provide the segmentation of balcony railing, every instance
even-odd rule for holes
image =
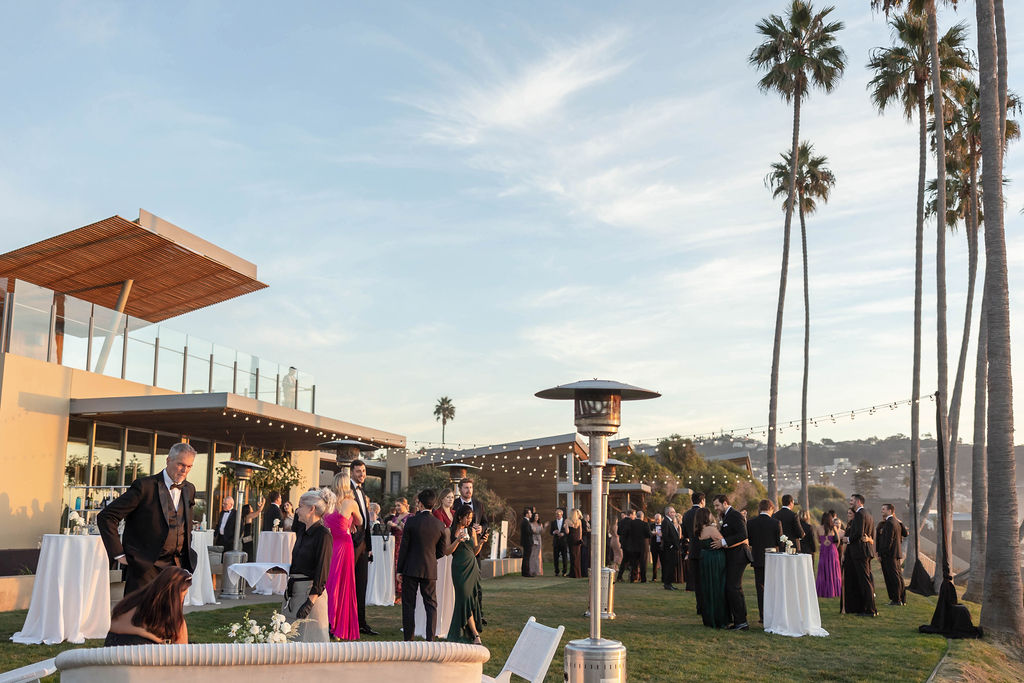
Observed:
[[[314,413],[316,388],[311,375],[297,369],[225,347],[163,325],[152,323],[17,279],[12,290],[1,301],[0,351],[185,393],[228,392]],[[7,291],[7,281],[0,277],[0,291]]]

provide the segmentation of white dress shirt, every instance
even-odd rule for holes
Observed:
[[[170,493],[175,510],[179,507],[181,492],[180,488],[170,488],[174,483],[165,469],[162,472],[164,483]]]

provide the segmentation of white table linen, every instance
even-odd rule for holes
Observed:
[[[213,544],[214,533],[211,529],[207,531],[192,531],[191,546],[195,552],[198,559],[193,574],[193,579],[185,600],[185,606],[200,606],[208,604],[218,604],[214,590],[208,547]]]
[[[245,580],[251,587],[256,587],[259,582],[265,578],[272,569],[278,568],[284,571],[282,575],[286,580],[290,567],[290,563],[280,563],[268,562],[266,563],[241,563],[229,565],[227,569],[228,575],[231,580],[236,581],[240,578]]]
[[[821,626],[820,611],[816,592],[811,555],[800,553],[789,555],[781,553],[765,553],[764,618],[764,632],[794,637],[808,635],[824,637],[830,635]]]
[[[22,630],[10,636],[13,642],[25,644],[55,644],[65,641],[81,644],[86,639],[104,638],[110,626],[110,565],[99,535],[89,536],[46,534],[43,539],[29,610]]]
[[[393,536],[384,537],[377,535],[371,535],[371,547],[373,554],[373,561],[369,563],[365,599],[366,605],[391,606],[395,604],[395,569],[394,564],[395,540]]]
[[[452,558],[450,554],[437,560],[437,578],[435,590],[437,602],[437,609],[435,635],[440,637],[447,638],[453,616],[455,595],[451,572]],[[426,615],[422,597],[417,591],[417,602],[415,610],[415,637],[426,638]]]
[[[285,563],[290,565],[293,547],[296,541],[296,536],[294,532],[281,532],[265,531],[260,533],[256,559],[256,563]],[[283,575],[268,575],[255,586],[253,592],[262,595],[278,594],[283,595],[286,589],[287,577]]]

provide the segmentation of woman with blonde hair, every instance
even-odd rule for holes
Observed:
[[[572,564],[570,575],[573,578],[582,578],[581,550],[582,546],[582,532],[583,528],[582,519],[582,512],[578,509],[574,509],[570,512],[568,525],[569,529],[569,540],[570,556]]]
[[[295,517],[304,525],[304,533],[299,535],[293,548],[288,582],[282,612],[287,619],[298,623],[300,641],[305,642],[329,642],[327,600],[322,597],[327,583],[331,562],[333,543],[331,532],[322,524],[322,517],[335,508],[336,496],[328,487],[306,492],[300,498]]]
[[[323,524],[332,533],[333,547],[326,589],[328,596],[327,609],[331,635],[342,640],[359,640],[359,629],[355,575],[355,559],[351,528],[362,523],[359,508],[354,496],[348,471],[342,471],[335,476],[332,489],[338,500],[336,508],[323,516]]]
[[[450,487],[438,493],[438,506],[431,513],[444,524],[446,528],[450,528],[454,519],[453,508],[456,496],[453,488]]]

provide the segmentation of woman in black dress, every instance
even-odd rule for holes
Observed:
[[[329,642],[327,599],[322,599],[327,581],[333,550],[333,540],[330,532],[321,521],[323,516],[334,509],[337,497],[330,489],[324,488],[319,490],[306,492],[301,496],[295,514],[306,530],[297,539],[293,549],[289,574],[282,614],[299,628],[299,641],[304,642]]]
[[[583,524],[580,509],[573,509],[570,515],[569,528],[569,545],[571,561],[572,564],[570,574],[571,578],[580,578],[583,576],[582,571],[581,556]]]
[[[103,646],[158,644],[170,643],[188,644],[188,632],[183,613],[183,603],[192,581],[192,576],[187,570],[177,567],[166,567],[153,582],[127,595],[113,607],[110,626]]]

